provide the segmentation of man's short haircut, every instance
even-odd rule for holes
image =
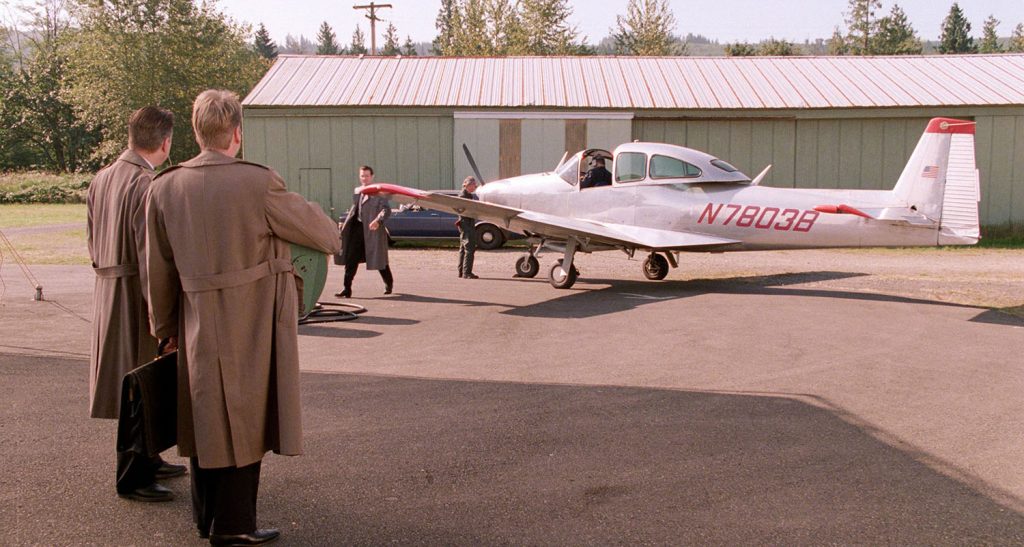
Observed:
[[[374,171],[373,168],[367,165],[364,165],[360,166],[359,171],[367,171],[372,175],[374,175]]]
[[[134,111],[129,119],[128,130],[128,142],[129,148],[150,152],[158,150],[165,139],[173,133],[174,116],[171,111],[153,106],[147,106]]]
[[[600,156],[596,156],[594,159],[595,163],[602,165],[606,164],[605,163],[605,161],[604,157]]]
[[[476,180],[474,176],[467,176],[464,180],[462,184],[463,188],[467,187],[471,184],[479,184],[477,180]]]
[[[202,149],[227,149],[231,144],[234,129],[242,124],[242,108],[237,94],[227,90],[211,89],[202,92],[196,98],[193,106],[192,123],[196,139]]]

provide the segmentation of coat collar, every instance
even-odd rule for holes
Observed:
[[[212,150],[203,150],[200,154],[191,159],[179,164],[184,167],[197,167],[215,165],[225,165],[239,162],[240,160]]]
[[[134,151],[130,149],[126,149],[119,157],[118,160],[126,162],[140,167],[149,171],[153,171],[154,170],[144,158]]]

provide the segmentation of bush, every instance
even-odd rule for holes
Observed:
[[[0,174],[0,204],[17,203],[84,203],[86,199],[88,186],[92,176],[88,174],[57,175],[44,173],[30,172],[13,174]]]

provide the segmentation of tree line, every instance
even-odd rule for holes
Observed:
[[[114,158],[126,142],[127,113],[150,103],[172,110],[177,117],[173,154],[178,161],[198,152],[190,128],[191,102],[200,90],[215,86],[247,95],[280,53],[367,54],[366,35],[357,24],[348,43],[342,44],[327,20],[321,24],[315,41],[289,35],[280,49],[262,23],[255,29],[233,21],[209,2],[193,0],[39,0],[25,11],[25,23],[0,25],[0,171],[35,168],[56,171],[93,170]],[[510,55],[686,55],[692,46],[704,55],[711,49],[731,56],[816,54],[849,55],[923,54],[925,43],[897,3],[883,15],[881,0],[849,0],[842,29],[837,27],[831,38],[802,46],[772,37],[760,42],[719,44],[697,34],[676,35],[677,21],[666,0],[629,0],[606,37],[593,46],[569,20],[573,13],[569,0],[442,0],[435,22],[437,34],[430,44],[415,44],[408,34],[401,45],[398,29],[390,22],[385,29],[379,55],[505,56]],[[940,53],[1024,52],[1024,24],[1018,23],[1008,38],[998,37],[999,21],[990,15],[976,38],[964,12],[954,1],[941,27],[936,49]]]

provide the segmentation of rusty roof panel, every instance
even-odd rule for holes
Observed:
[[[492,108],[683,109],[785,109],[965,105],[1024,105],[1024,55],[1016,54],[867,57],[620,57],[612,56],[472,58],[337,56],[281,56],[244,100],[245,106],[354,106]]]

